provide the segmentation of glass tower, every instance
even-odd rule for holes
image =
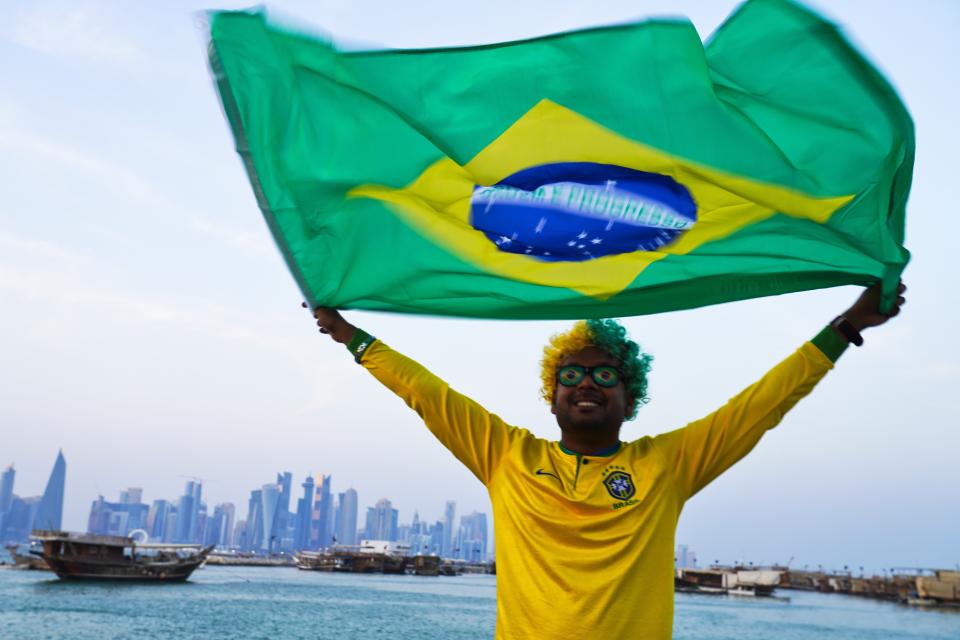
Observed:
[[[62,451],[59,451],[55,463],[39,505],[32,525],[32,529],[57,530],[62,529],[62,519],[65,483],[66,464]]]

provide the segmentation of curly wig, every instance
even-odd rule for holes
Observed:
[[[566,357],[589,346],[598,347],[620,361],[620,367],[624,377],[624,384],[628,397],[633,398],[633,405],[629,409],[627,420],[635,418],[639,406],[650,401],[647,394],[648,378],[654,356],[641,352],[639,344],[627,338],[626,329],[615,319],[595,319],[576,322],[570,331],[553,336],[545,348],[541,362],[541,377],[542,381],[541,396],[552,405],[556,386],[556,373],[560,363]]]

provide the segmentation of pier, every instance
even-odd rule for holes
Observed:
[[[675,576],[675,588],[676,592],[724,595],[772,596],[775,589],[812,591],[843,594],[898,602],[909,605],[935,607],[960,607],[960,570],[911,568],[892,570],[889,575],[856,577],[850,572],[803,571],[774,566],[769,568],[713,566],[707,569],[677,569]]]

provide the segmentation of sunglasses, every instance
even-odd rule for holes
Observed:
[[[579,365],[567,365],[559,368],[557,372],[557,380],[561,385],[570,387],[578,385],[587,375],[591,376],[593,380],[599,387],[610,388],[615,386],[621,381],[622,375],[618,369],[612,366],[606,365],[602,365],[594,367],[587,367]]]

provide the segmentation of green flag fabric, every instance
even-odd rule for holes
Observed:
[[[904,217],[914,158],[914,128],[908,112],[890,85],[831,24],[810,11],[787,0],[751,0],[736,11],[704,45],[689,21],[660,20],[579,31],[510,43],[459,48],[343,52],[323,39],[272,26],[261,13],[225,12],[211,14],[210,60],[222,102],[261,209],[294,277],[310,305],[480,317],[552,319],[639,315],[829,286],[882,282],[887,305],[910,254],[903,248]]]

